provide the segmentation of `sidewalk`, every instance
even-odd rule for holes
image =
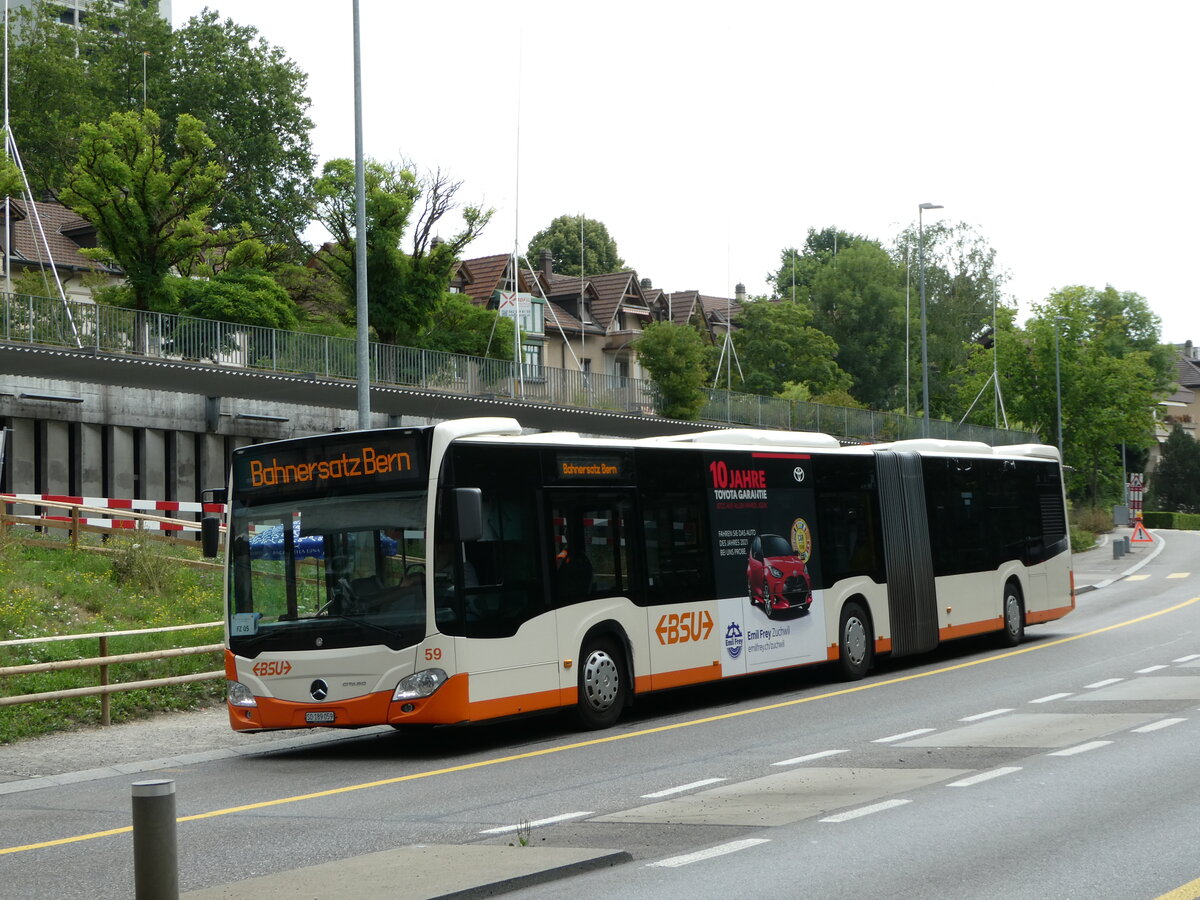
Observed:
[[[1115,528],[1112,533],[1101,536],[1096,548],[1087,552],[1074,555],[1074,568],[1075,590],[1077,595],[1105,587],[1134,573],[1158,555],[1166,545],[1161,533],[1151,532],[1152,543],[1129,543],[1129,553],[1115,559],[1113,545],[1115,541],[1132,536],[1133,528]]]

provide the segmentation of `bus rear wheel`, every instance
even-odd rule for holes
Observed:
[[[869,617],[860,603],[852,601],[843,606],[839,626],[839,651],[838,666],[843,677],[847,680],[858,680],[866,675],[872,663],[874,648],[874,637]]]
[[[1024,635],[1024,613],[1023,598],[1019,585],[1014,581],[1010,580],[1005,586],[1003,596],[1003,629],[1001,633],[1002,642],[1004,646],[1017,646],[1022,642]]]
[[[604,637],[589,641],[580,657],[578,685],[577,716],[584,727],[592,730],[606,728],[617,721],[627,701],[628,689],[624,656],[614,640]]]

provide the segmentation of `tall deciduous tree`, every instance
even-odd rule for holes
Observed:
[[[1169,355],[1157,345],[1158,322],[1139,295],[1110,288],[1101,291],[1081,285],[1060,290],[1033,308],[1034,315],[1025,326],[1026,352],[1006,357],[1005,396],[1018,419],[1040,431],[1045,442],[1055,445],[1058,431],[1058,401],[1060,384],[1064,462],[1073,469],[1069,481],[1072,494],[1095,505],[1118,496],[1122,474],[1121,444],[1140,449],[1153,440],[1156,404],[1170,386]]]
[[[213,210],[213,222],[227,228],[247,222],[252,232],[270,245],[299,245],[310,214],[309,196],[315,163],[309,136],[313,124],[308,117],[307,76],[280,48],[268,44],[254,28],[219,19],[217,13],[206,9],[175,33],[170,77],[158,110],[169,122],[185,112],[201,120],[216,145],[217,157],[228,174],[221,197]]]
[[[904,405],[904,273],[879,245],[861,238],[838,252],[836,260],[818,270],[810,282],[808,302],[814,314],[813,325],[831,337],[837,345],[836,363],[853,380],[853,396],[861,402],[874,409],[892,409]]]
[[[648,324],[633,346],[644,369],[648,372],[657,391],[658,413],[666,417],[688,420],[697,419],[708,397],[704,387],[711,349],[698,331],[689,325],[678,325],[671,322],[656,322]]]
[[[175,31],[157,13],[157,5],[96,0],[87,7],[82,29],[64,28],[57,20],[59,5],[46,3],[17,13],[17,39],[10,44],[11,124],[33,187],[38,194],[57,191],[78,155],[82,123],[103,121],[112,114],[150,108],[158,112],[168,133],[176,130],[178,117],[186,113],[200,120],[216,143],[217,156],[226,171],[225,189],[214,199],[213,222],[230,228],[248,222],[252,232],[270,245],[290,243],[296,252],[308,217],[308,197],[313,169],[305,74],[278,49],[263,41],[255,29],[219,19],[208,10]]]
[[[438,169],[419,177],[411,165],[396,165],[370,161],[365,166],[367,218],[367,258],[369,319],[380,340],[387,343],[415,343],[446,289],[453,266],[462,250],[483,230],[494,211],[470,204],[461,209],[463,228],[447,240],[435,239],[434,229],[455,206],[462,184]],[[323,266],[343,284],[349,298],[356,295],[354,188],[354,165],[350,159],[337,159],[327,163],[315,187],[317,219],[327,228],[334,240],[318,258]],[[399,249],[405,233],[411,234],[411,252]]]
[[[758,300],[746,304],[734,318],[733,342],[745,377],[741,388],[752,393],[778,395],[789,383],[806,385],[813,395],[851,387],[851,378],[835,363],[838,347],[833,339],[812,325],[813,314],[806,305]]]
[[[82,252],[95,259],[111,259],[125,271],[135,309],[172,311],[172,295],[164,289],[164,281],[174,266],[194,258],[221,239],[205,225],[225,173],[213,157],[213,143],[198,120],[185,114],[179,117],[173,140],[174,156],[169,160],[159,117],[151,110],[134,113],[115,113],[102,123],[82,125],[79,159],[67,174],[60,199],[96,227],[100,247]]]
[[[544,229],[535,234],[528,245],[527,254],[532,264],[536,266],[542,249],[550,250],[555,273],[571,276],[604,274],[624,270],[625,264],[618,252],[617,245],[602,222],[580,216],[563,215],[556,218]]]
[[[868,239],[862,236],[843,231],[831,226],[820,230],[809,228],[803,249],[786,248],[782,251],[780,268],[768,275],[776,297],[795,302],[804,301],[817,274],[833,262],[839,253],[854,244]]]

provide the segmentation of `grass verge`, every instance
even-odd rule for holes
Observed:
[[[0,641],[209,622],[222,619],[220,569],[199,570],[177,560],[201,558],[194,542],[161,543],[134,536],[93,541],[106,552],[83,548],[74,550],[64,541],[16,528],[0,541]],[[101,697],[95,696],[0,706],[0,744],[65,729],[101,723]],[[225,686],[220,679],[111,694],[110,716],[114,724],[164,711],[196,708],[220,700]],[[206,653],[172,659],[118,664],[109,668],[110,683],[138,681],[221,669],[220,654]],[[98,685],[100,671],[95,667],[0,677],[0,696],[12,696]],[[108,638],[108,655],[219,643],[223,635],[220,626],[198,630]],[[98,639],[0,647],[0,667],[99,656]]]

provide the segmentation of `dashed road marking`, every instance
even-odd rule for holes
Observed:
[[[1159,664],[1136,670],[1135,674],[1147,674],[1167,668],[1166,664]]]
[[[528,828],[534,828],[553,824],[574,819],[594,815],[592,812],[583,811],[563,814],[539,820],[521,823],[516,825],[506,826],[480,831],[479,834],[500,834],[516,832]]]
[[[968,787],[1010,774],[1021,771],[1022,767],[1013,766],[1009,767],[1002,767],[991,770],[957,781],[949,783],[947,787]]]
[[[1046,755],[1053,756],[1070,756],[1086,752],[1104,747],[1113,743],[1112,741],[1094,741],[1061,750],[1052,752]]]
[[[1200,654],[1190,654],[1173,660],[1172,662],[1177,663],[1185,663],[1200,659]]]
[[[973,722],[1012,712],[1013,708],[1001,708],[986,712],[972,715],[958,719],[962,722]]]
[[[1137,575],[1130,575],[1125,578],[1126,581],[1141,581],[1148,580],[1151,576],[1147,574],[1139,574]]]
[[[1060,692],[1029,701],[1031,704],[1038,704],[1050,702],[1068,697],[1073,696],[1072,692]]]
[[[1190,577],[1191,573],[1189,572],[1182,572],[1178,573],[1172,573],[1165,576],[1169,579],[1182,579]]]
[[[1092,689],[1104,687],[1118,683],[1124,680],[1123,678],[1111,678],[1103,680],[1091,684],[1085,685],[1085,688]]]
[[[727,779],[721,778],[711,778],[651,793],[640,796],[644,799],[653,799],[660,798],[690,791],[699,788],[725,781]]]
[[[772,766],[789,766],[824,758],[849,752],[848,750],[839,749],[822,751],[773,763]]]
[[[1178,724],[1187,721],[1185,718],[1169,718],[1137,728],[1131,730],[1136,733],[1148,733]]]
[[[721,845],[693,853],[670,858],[647,864],[647,867],[678,867],[728,854],[769,842],[769,839],[745,839]]]
[[[820,819],[819,821],[827,823],[839,823],[880,812],[913,802],[907,799],[893,799]]]
[[[900,734],[890,736],[873,740],[874,743],[887,743],[899,741],[930,733],[937,729],[931,728],[922,728]]]

